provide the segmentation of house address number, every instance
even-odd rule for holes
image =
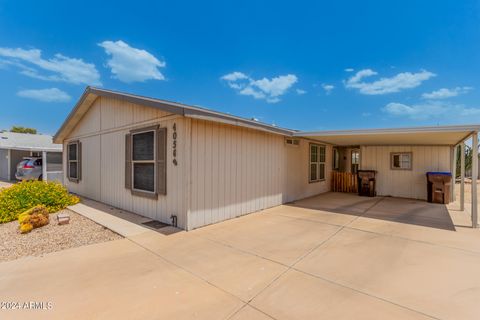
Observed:
[[[177,157],[177,138],[176,123],[174,123],[173,126],[173,133],[172,135],[173,141],[172,145],[173,163],[176,167],[178,164],[176,157]]]

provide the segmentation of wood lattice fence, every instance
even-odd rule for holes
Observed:
[[[354,193],[358,192],[358,186],[357,175],[353,173],[345,172],[339,172],[333,171],[332,174],[332,191],[337,192]]]

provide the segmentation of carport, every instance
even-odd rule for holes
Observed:
[[[472,177],[478,177],[478,133],[480,129],[480,125],[457,125],[453,126],[417,127],[410,128],[325,131],[299,132],[294,136],[309,138],[339,147],[351,147],[360,149],[360,169],[375,170],[385,176],[385,172],[393,172],[392,176],[397,177],[398,185],[391,187],[392,181],[388,187],[384,185],[384,189],[418,187],[415,198],[420,199],[424,198],[426,185],[426,179],[420,176],[428,171],[450,171],[455,178],[457,161],[460,161],[460,210],[465,210],[465,144],[472,145]],[[417,169],[415,184],[411,182],[413,174],[401,176],[401,171],[394,171],[389,165],[381,164],[382,159],[390,159],[392,154],[402,152],[411,154],[411,172],[413,168]],[[471,219],[473,228],[478,228],[477,185],[477,179],[472,179],[471,190],[472,195],[471,208]],[[455,202],[455,183],[451,183],[451,200]],[[461,148],[461,158],[457,159],[457,149]],[[416,157],[416,153],[421,153],[421,157]],[[437,164],[433,165],[433,159]],[[425,186],[424,190],[422,182]]]
[[[42,158],[43,180],[55,180],[62,181],[62,144],[53,144],[52,137],[48,135],[15,133],[11,132],[0,132],[0,179],[10,181],[15,179],[16,165],[25,157],[37,157]]]

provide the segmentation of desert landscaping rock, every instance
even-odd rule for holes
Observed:
[[[50,224],[34,230],[27,234],[20,234],[18,227],[18,220],[0,225],[0,261],[7,261],[29,256],[40,256],[47,253],[58,251],[74,247],[109,241],[122,238],[121,236],[102,226],[90,220],[67,209],[66,209],[50,215]],[[57,225],[57,215],[62,213],[70,215],[70,223],[63,225]]]

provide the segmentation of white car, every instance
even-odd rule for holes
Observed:
[[[15,177],[18,180],[42,180],[42,158],[33,157],[29,157],[23,159],[17,166]]]

